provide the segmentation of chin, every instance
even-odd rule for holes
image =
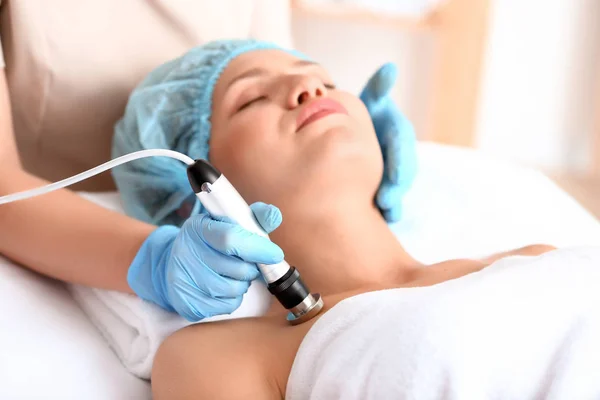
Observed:
[[[334,159],[345,159],[358,157],[361,158],[369,158],[374,160],[381,157],[381,151],[375,135],[365,135],[363,130],[358,129],[354,124],[350,126],[345,124],[341,124],[327,128],[317,141],[324,152],[326,157],[331,157]]]
[[[311,170],[309,175],[314,179],[317,177],[335,186],[340,183],[347,185],[358,183],[367,190],[378,187],[383,171],[383,161],[377,140],[373,134],[372,138],[360,135],[346,126],[330,127],[308,150],[307,159]]]
[[[309,146],[306,147],[307,156],[318,163],[324,162],[328,163],[333,162],[338,159],[342,159],[350,156],[354,153],[360,152],[361,143],[360,139],[352,129],[344,125],[337,125],[321,129],[311,140]]]

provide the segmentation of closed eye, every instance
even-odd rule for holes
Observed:
[[[254,103],[258,101],[265,100],[267,97],[263,95],[252,99],[243,104],[238,108],[237,112],[241,111]]]
[[[252,99],[243,104],[238,108],[236,112],[239,112],[245,109],[254,103],[258,101],[261,101],[266,99],[267,97],[263,95]],[[334,90],[336,89],[336,85],[331,83],[324,83],[325,88],[329,89],[330,90]]]

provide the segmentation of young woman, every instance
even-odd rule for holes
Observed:
[[[327,71],[321,66],[298,58],[292,54],[274,49],[259,49],[236,56],[221,73],[212,93],[210,160],[232,183],[248,203],[264,202],[276,205],[283,215],[283,223],[269,235],[283,250],[287,261],[298,268],[308,286],[323,296],[326,306],[318,317],[297,326],[290,326],[285,319],[286,313],[277,302],[265,317],[196,325],[181,330],[166,340],[156,356],[152,378],[153,391],[157,399],[279,399],[285,397],[288,378],[298,349],[306,334],[317,321],[340,301],[362,293],[384,289],[433,285],[470,274],[509,254],[536,255],[552,250],[552,246],[536,245],[481,260],[452,260],[425,267],[411,257],[393,235],[373,200],[383,174],[383,160],[371,119],[364,105],[356,96],[335,88]]]

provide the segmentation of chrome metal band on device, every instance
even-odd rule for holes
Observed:
[[[287,320],[293,325],[300,324],[311,319],[319,313],[322,309],[324,305],[323,301],[319,293],[314,294],[309,294],[301,303],[294,307],[290,309],[290,313],[288,313]]]

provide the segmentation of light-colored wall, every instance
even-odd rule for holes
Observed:
[[[597,62],[600,57],[600,0],[494,0],[492,4],[489,39],[484,65],[478,120],[477,145],[487,151],[497,153],[523,163],[550,170],[565,169],[581,169],[587,165],[587,155],[595,105],[594,81],[599,68]],[[413,122],[418,132],[426,132],[429,88],[429,70],[433,56],[433,37],[428,34],[412,34],[366,25],[295,16],[293,20],[294,37],[297,48],[311,55],[328,67],[340,86],[357,93],[371,73],[383,62],[392,61],[398,64],[400,76],[395,92],[396,101]]]

